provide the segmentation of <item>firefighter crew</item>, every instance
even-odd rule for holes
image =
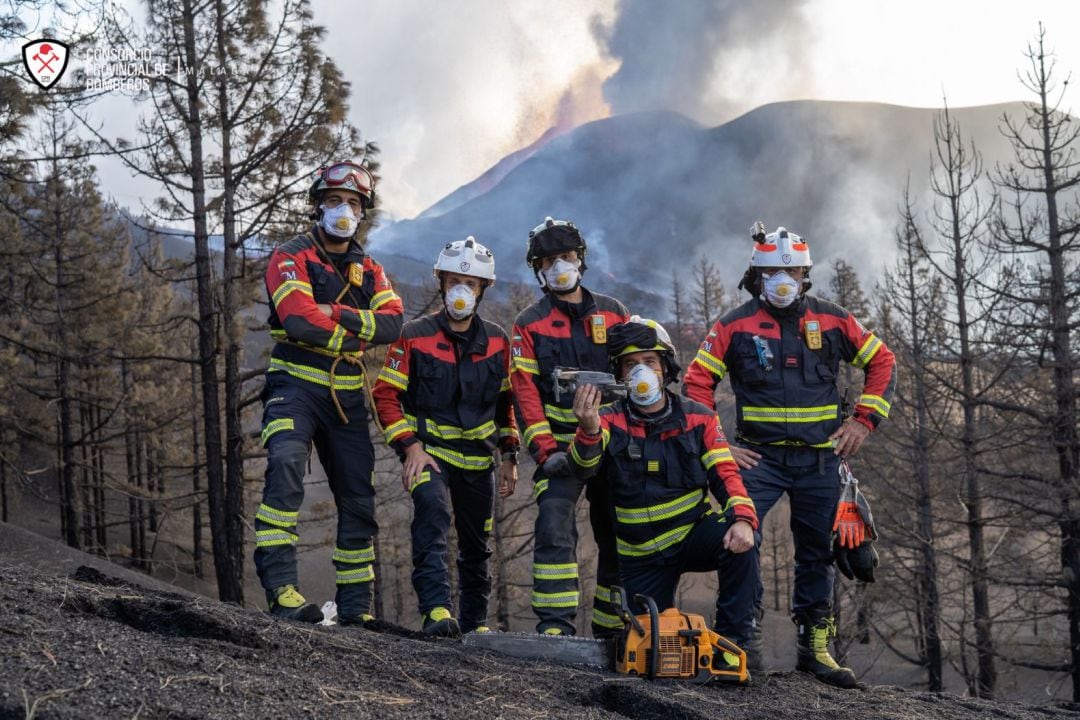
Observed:
[[[620,301],[588,290],[581,285],[587,248],[585,239],[573,223],[548,218],[529,233],[526,259],[544,292],[544,297],[520,313],[513,326],[511,378],[518,419],[526,445],[537,465],[533,493],[538,505],[534,542],[532,607],[538,618],[538,633],[575,635],[575,616],[579,601],[579,573],[576,550],[578,539],[575,508],[586,482],[573,476],[566,450],[578,425],[573,412],[573,395],[568,393],[555,400],[552,372],[557,366],[603,372],[608,368],[606,329],[627,319],[630,314]],[[610,602],[610,587],[618,578],[614,536],[603,496],[605,488],[588,489],[591,525],[598,549],[596,590],[593,601],[592,628],[595,637],[611,635],[623,627]]]
[[[895,357],[882,341],[842,307],[807,294],[812,263],[806,240],[782,227],[767,235],[760,221],[751,230],[755,248],[740,288],[746,287],[754,298],[720,318],[711,329],[685,375],[684,394],[713,408],[715,386],[727,375],[736,399],[737,443],[730,448],[761,520],[786,491],[790,499],[795,555],[793,619],[797,627],[798,668],[840,687],[854,687],[856,675],[833,659],[827,646],[836,632],[831,602],[834,577],[831,533],[840,492],[838,469],[840,458],[855,454],[871,431],[888,417],[895,380]],[[840,360],[865,371],[864,387],[851,416],[844,419],[837,381]],[[760,668],[761,634],[758,626],[747,658]],[[763,590],[758,573],[756,601],[760,621]]]
[[[652,596],[660,610],[673,607],[680,576],[686,572],[718,571],[719,583],[715,631],[742,646],[752,637],[755,614],[753,581],[758,560],[752,551],[758,519],[730,451],[716,413],[704,405],[671,392],[666,387],[676,381],[680,370],[674,348],[663,326],[636,316],[610,330],[608,344],[613,374],[629,386],[629,397],[600,407],[600,393],[594,386],[581,386],[574,396],[574,414],[580,422],[568,454],[580,474],[597,476],[592,482],[610,485],[610,509],[614,514],[620,578],[630,600],[638,593]],[[710,491],[722,509],[713,510],[707,497]],[[727,661],[737,667],[739,658],[725,654]]]
[[[513,492],[517,479],[518,434],[515,428],[509,376],[510,346],[505,330],[475,314],[486,290],[495,283],[494,257],[487,248],[471,238],[446,244],[433,267],[444,306],[436,312],[405,323],[401,338],[390,347],[373,392],[386,439],[403,461],[403,488],[411,494],[414,507],[412,535],[413,582],[426,635],[453,637],[472,631],[484,631],[491,585],[488,567],[494,503],[493,450],[499,449],[498,492],[505,498]],[[459,620],[453,617],[447,559],[447,541],[452,511],[458,539]]]
[[[268,453],[263,496],[255,518],[257,571],[273,615],[314,623],[323,619],[320,607],[306,602],[298,588],[296,553],[298,515],[303,499],[303,480],[312,442],[325,469],[338,511],[336,546],[332,556],[336,571],[336,600],[340,624],[354,624],[370,620],[376,526],[373,483],[374,455],[369,433],[361,357],[366,347],[396,341],[401,330],[403,306],[380,265],[367,256],[357,233],[374,201],[373,176],[364,166],[344,161],[321,169],[309,190],[314,227],[273,251],[264,279],[270,301],[270,329],[275,342],[265,382],[262,442]]]

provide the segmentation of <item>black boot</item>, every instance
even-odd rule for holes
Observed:
[[[823,682],[843,688],[853,688],[858,684],[853,670],[841,666],[831,657],[828,646],[836,633],[835,622],[833,616],[825,616],[817,618],[802,616],[793,618],[797,626],[798,658],[797,669],[811,673]]]
[[[764,613],[763,608],[758,607],[755,612],[755,616],[750,636],[742,646],[746,654],[748,670],[757,671],[764,669],[763,658],[763,631],[762,624]]]
[[[270,613],[276,616],[301,622],[318,623],[324,619],[322,611],[319,607],[306,601],[294,585],[285,585],[267,592],[267,597]]]

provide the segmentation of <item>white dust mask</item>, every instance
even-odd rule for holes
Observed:
[[[764,288],[765,299],[773,306],[779,308],[785,308],[791,305],[799,296],[800,282],[791,277],[786,271],[778,271],[765,279]]]
[[[657,372],[645,364],[639,363],[630,370],[626,381],[629,388],[629,396],[631,401],[640,406],[650,406],[659,401],[661,396],[661,379]]]
[[[547,286],[555,292],[569,292],[574,290],[579,282],[581,275],[579,270],[580,261],[571,262],[559,258],[544,274]]]
[[[358,224],[358,220],[354,214],[352,209],[347,203],[343,203],[334,208],[329,208],[322,206],[323,214],[321,220],[321,225],[326,232],[338,238],[349,239],[355,234]]]
[[[444,303],[448,313],[454,320],[462,320],[473,314],[476,306],[476,297],[470,289],[465,285],[456,285],[444,294]]]

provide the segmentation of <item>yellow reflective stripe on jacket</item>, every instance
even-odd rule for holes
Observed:
[[[483,533],[491,533],[493,529],[493,517],[489,517],[485,519],[483,527]]]
[[[710,469],[717,464],[721,462],[734,462],[733,457],[729,448],[716,448],[709,451],[702,455],[701,460],[706,469]]]
[[[500,392],[506,392],[512,390],[512,385],[509,377],[504,377],[500,385]]]
[[[592,613],[592,623],[598,626],[608,628],[622,628],[624,623],[618,616],[608,613],[594,607]]]
[[[536,436],[542,434],[551,434],[551,429],[549,423],[545,421],[541,421],[525,428],[524,433],[524,439],[527,444],[532,443]]]
[[[413,482],[409,489],[410,494],[412,494],[416,488],[425,483],[429,482],[431,478],[429,471],[423,471],[417,480]]]
[[[570,454],[575,463],[582,467],[587,468],[595,467],[601,462],[602,456],[602,451],[593,457],[586,459],[581,457],[578,451],[578,447],[576,442],[572,442],[570,445]]]
[[[391,443],[408,432],[415,430],[405,418],[401,419],[387,426],[384,430],[384,434],[387,444]]]
[[[286,545],[295,545],[299,537],[295,534],[282,529],[276,530],[262,530],[256,531],[256,547],[270,547]]]
[[[370,341],[374,336],[376,330],[375,313],[371,310],[355,310],[361,322],[361,329],[357,334],[359,338],[366,341]]]
[[[513,356],[511,362],[511,371],[519,371],[537,375],[540,373],[538,360],[517,356]]]
[[[881,396],[864,394],[860,396],[857,404],[869,407],[883,417],[888,418],[891,407],[891,404]]]
[[[516,428],[510,427],[500,427],[498,431],[498,439],[509,438],[513,438],[517,439],[519,436]]]
[[[577,424],[577,419],[572,409],[566,409],[546,403],[543,407],[545,416],[550,420],[568,424]]]
[[[284,372],[294,377],[330,388],[330,376],[328,372],[312,367],[288,362],[279,358],[271,357],[268,371],[273,372],[277,371]],[[336,376],[333,386],[335,390],[355,390],[363,388],[363,374],[356,375]]]
[[[838,419],[838,405],[831,405],[799,408],[761,407],[743,406],[742,411],[742,417],[743,421],[762,422],[788,422],[793,423],[826,421]]]
[[[664,550],[675,545],[684,540],[696,523],[690,523],[675,528],[666,532],[661,535],[640,544],[631,544],[617,537],[617,550],[618,554],[630,557],[645,557]]]
[[[424,447],[429,455],[440,459],[456,467],[467,470],[475,470],[480,471],[485,470],[491,467],[493,463],[493,459],[490,455],[484,456],[468,456],[456,451],[450,450],[443,448],[429,445]]]
[[[296,526],[299,513],[277,509],[264,503],[259,505],[255,519],[280,528],[291,528]]]
[[[264,447],[268,439],[276,433],[281,431],[294,430],[294,419],[290,418],[281,418],[269,421],[261,432],[261,443]]]
[[[409,381],[408,376],[390,367],[384,366],[380,371],[377,380],[385,382],[403,391],[407,390]]]
[[[279,305],[282,300],[294,291],[313,297],[313,293],[312,286],[307,282],[296,280],[288,280],[281,284],[274,292],[272,299],[275,306]]]
[[[556,442],[567,444],[571,443],[574,439],[575,435],[574,433],[553,433],[552,435]]]
[[[534,563],[533,578],[539,580],[554,580],[575,579],[579,577],[579,571],[577,563],[549,564]]]
[[[374,568],[369,564],[359,568],[347,570],[338,570],[336,573],[336,584],[341,585],[369,582],[373,581],[375,578]]]
[[[533,497],[538,498],[542,493],[548,489],[549,485],[549,479],[543,478],[535,483],[533,491]]]
[[[594,594],[594,602],[611,603],[611,592],[609,587],[603,586],[598,584],[595,589]]]
[[[693,508],[703,501],[705,491],[698,489],[670,501],[652,506],[637,508],[629,508],[615,507],[616,518],[617,522],[625,524],[636,524],[666,520],[675,517],[684,512]]]
[[[375,559],[375,553],[373,545],[368,547],[355,550],[348,550],[336,547],[332,556],[332,561],[355,564],[368,563],[373,563]]]
[[[754,502],[750,497],[734,495],[729,498],[725,504],[724,509],[725,512],[733,506],[744,505],[755,508]]]
[[[479,426],[468,429],[450,425],[441,425],[428,418],[424,422],[425,431],[432,436],[444,440],[483,440],[496,433],[496,427],[494,421],[489,421]]]
[[[883,344],[875,335],[871,333],[851,363],[854,367],[861,368],[865,368]]]
[[[327,344],[327,349],[333,352],[338,352],[341,350],[346,334],[344,327],[339,324],[335,326],[335,328]]]
[[[705,350],[701,347],[693,360],[707,369],[721,380],[726,376],[727,372],[726,364],[721,360]]]
[[[534,591],[532,594],[532,599],[531,603],[533,607],[570,608],[577,608],[580,594],[576,591],[571,591],[555,593],[546,593]]]
[[[388,289],[375,293],[370,300],[369,305],[372,310],[377,310],[385,304],[399,298],[392,289]]]

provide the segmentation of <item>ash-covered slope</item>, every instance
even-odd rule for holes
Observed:
[[[427,640],[390,625],[378,624],[376,630],[298,625],[208,599],[150,589],[113,578],[91,568],[81,568],[71,577],[42,574],[6,560],[0,563],[0,718],[245,718],[249,717],[386,718],[595,718],[673,719],[756,718],[804,720],[808,715],[840,719],[1011,718],[1019,720],[1076,717],[1064,709],[982,701],[883,687],[844,691],[827,687],[794,671],[761,673],[749,688],[647,682],[597,670],[512,659],[467,649],[455,642]]]

